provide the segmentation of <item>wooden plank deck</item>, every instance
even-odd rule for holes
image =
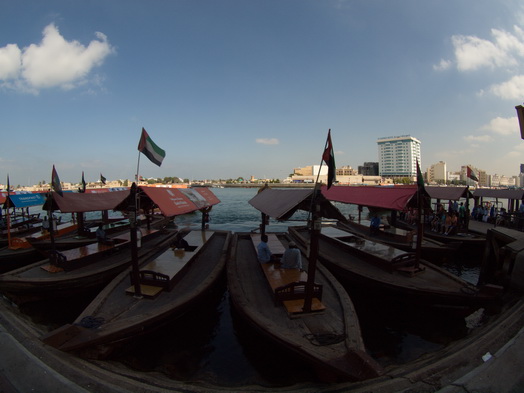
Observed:
[[[184,237],[190,246],[196,248],[192,251],[188,251],[181,249],[170,249],[163,253],[140,269],[140,281],[143,295],[154,297],[163,289],[170,290],[174,284],[175,277],[201,249],[206,242],[208,238],[212,236],[212,233],[201,231],[192,231]],[[134,287],[132,286],[125,291],[128,293],[134,293]]]

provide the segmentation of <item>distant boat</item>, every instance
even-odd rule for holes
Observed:
[[[207,232],[203,231],[192,231],[184,237],[188,244],[187,250],[181,249],[169,249],[140,268],[141,297],[134,297],[135,288],[130,281],[130,269],[125,270],[107,285],[74,322],[49,333],[42,338],[44,342],[64,351],[80,351],[87,348],[91,357],[108,355],[109,350],[138,335],[146,334],[152,329],[165,322],[181,316],[191,308],[202,302],[217,283],[224,271],[230,239],[230,233],[226,231]]]

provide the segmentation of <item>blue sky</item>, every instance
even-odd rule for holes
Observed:
[[[517,175],[524,153],[514,106],[524,103],[524,5],[523,1],[462,0],[452,1],[430,0],[244,0],[216,1],[200,0],[22,1],[0,0],[0,102],[2,146],[0,153],[0,180],[9,173],[11,184],[27,185],[50,180],[54,164],[62,181],[79,182],[83,170],[87,181],[97,181],[101,172],[108,179],[133,178],[137,168],[137,147],[142,126],[167,154],[160,168],[141,156],[139,174],[145,177],[177,176],[190,179],[251,177],[284,178],[296,167],[319,164],[327,133],[331,129],[337,164],[356,167],[366,161],[378,161],[377,138],[410,134],[422,142],[422,170],[442,159],[452,171],[468,163],[491,174]]]

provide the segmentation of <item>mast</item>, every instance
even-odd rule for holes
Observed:
[[[137,190],[137,186],[135,182],[133,182],[130,192],[131,202],[129,206],[130,235],[131,246],[132,268],[132,275],[134,287],[134,296],[138,298],[142,297],[139,275],[138,249],[137,244],[137,230],[136,226],[137,206],[137,198],[138,194]]]
[[[306,285],[303,312],[311,312],[312,301],[314,290],[316,267],[318,257],[319,245],[319,239],[321,227],[320,215],[319,213],[320,207],[318,203],[317,197],[320,193],[319,184],[316,183],[312,196],[312,217],[310,225],[310,243],[308,261],[308,277]]]

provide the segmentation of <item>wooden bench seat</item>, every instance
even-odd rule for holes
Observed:
[[[303,312],[303,306],[305,295],[305,290],[308,277],[307,273],[298,269],[289,269],[279,268],[279,264],[271,263],[262,263],[260,264],[269,285],[274,295],[274,299],[275,305],[282,303],[288,312],[292,314]],[[319,311],[325,309],[321,302],[322,294],[322,285],[314,283],[312,311]],[[283,254],[285,248],[275,234],[268,235],[268,245],[271,240],[270,250],[278,250]],[[260,235],[251,235],[252,241],[254,246],[258,245],[260,241]]]
[[[94,261],[100,256],[108,254],[119,249],[123,245],[130,242],[123,240],[115,240],[114,244],[109,244],[95,243],[68,250],[56,251],[51,252],[49,258],[52,264],[42,266],[42,269],[52,272],[62,271],[62,270],[50,268],[51,265],[62,269],[66,271],[70,271],[87,265]]]
[[[194,251],[188,251],[181,249],[175,249],[171,248],[141,268],[139,272],[139,276],[140,284],[158,287],[170,291],[176,283],[176,274],[189,264],[188,263],[193,257],[199,253],[206,241],[212,234],[201,231],[192,231],[184,237]]]

